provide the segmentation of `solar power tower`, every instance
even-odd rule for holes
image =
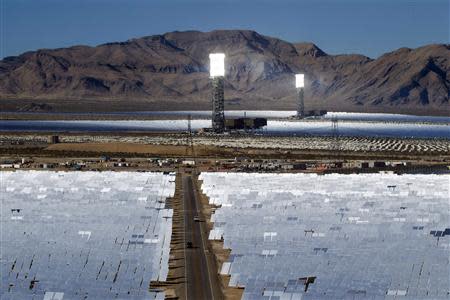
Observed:
[[[210,75],[212,82],[212,89],[213,87],[212,96],[212,128],[215,133],[223,133],[225,130],[224,103],[224,75],[225,71],[224,64],[225,54],[221,53],[212,53],[209,55],[210,61]]]
[[[298,101],[297,112],[296,117],[299,119],[304,118],[305,114],[304,107],[304,74],[296,74],[295,77],[297,93],[298,93]]]

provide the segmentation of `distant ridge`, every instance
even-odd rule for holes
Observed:
[[[226,53],[226,106],[233,109],[293,109],[295,105],[295,90],[293,86],[293,74],[299,72],[306,73],[306,105],[312,108],[322,108],[330,110],[365,111],[425,114],[450,114],[449,98],[450,76],[450,45],[440,44],[429,45],[415,49],[401,48],[375,59],[360,55],[329,55],[312,43],[291,43],[246,30],[219,30],[210,32],[186,31],[144,37],[116,43],[109,43],[93,47],[84,46],[27,52],[19,56],[7,57],[0,61],[0,88],[1,110],[23,110],[29,107],[62,110],[103,110],[118,109],[122,110],[185,109],[209,109],[209,92],[208,53],[220,51]],[[91,106],[76,106],[87,101]]]

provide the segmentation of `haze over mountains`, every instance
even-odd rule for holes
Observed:
[[[360,55],[329,55],[312,43],[290,43],[279,39],[261,35],[254,31],[234,30],[220,30],[205,33],[195,31],[175,32],[129,40],[125,42],[104,44],[96,47],[80,46],[50,50],[46,49],[25,53],[19,56],[4,58],[0,63],[0,88],[1,110],[100,111],[120,110],[124,111],[178,109],[210,109],[209,52],[222,52],[226,53],[226,109],[295,109],[296,94],[293,73],[306,73],[305,101],[308,108],[342,111],[358,111],[426,114],[449,114],[450,68],[450,44],[429,45],[415,49],[402,48],[373,59]]]

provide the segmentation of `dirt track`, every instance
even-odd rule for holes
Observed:
[[[199,192],[198,180],[194,180],[195,175],[188,173],[182,172],[177,174],[176,185],[176,192],[174,197],[168,200],[168,205],[174,210],[173,227],[169,265],[169,274],[166,282],[151,282],[150,289],[163,289],[166,293],[166,299],[183,299],[214,300],[229,299],[231,300],[240,299],[240,294],[236,297],[224,297],[224,290],[226,289],[219,280],[218,269],[217,265],[211,244],[208,238],[210,228],[209,223],[209,215],[204,214],[204,208],[209,204],[204,199]]]
[[[291,149],[261,148],[241,147],[237,144],[233,147],[229,147],[212,144],[213,145],[201,145],[196,144],[194,147],[196,156],[201,157],[221,157],[230,158],[241,157],[266,158],[287,159],[291,158],[314,159],[336,158],[355,159],[395,159],[418,160],[436,160],[444,161],[450,159],[450,154],[448,151],[438,152],[431,152],[423,154],[398,151],[357,151],[332,149]],[[162,157],[192,157],[191,150],[184,145],[145,144],[112,142],[103,142],[93,143],[89,142],[87,143],[65,143],[50,145],[42,150],[46,155],[63,157],[83,154],[106,153],[124,155],[122,156],[133,155],[155,156]]]

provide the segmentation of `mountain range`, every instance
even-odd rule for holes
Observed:
[[[401,48],[374,59],[359,54],[329,55],[313,43],[292,43],[247,30],[218,30],[209,32],[190,31],[169,33],[138,38],[122,42],[104,44],[94,47],[86,46],[30,51],[17,56],[7,57],[0,61],[0,102],[2,111],[32,110],[61,111],[106,111],[210,109],[209,53],[222,52],[226,54],[226,70],[225,87],[226,109],[295,109],[296,97],[294,73],[305,73],[305,99],[306,109],[322,109],[338,111],[380,112],[426,114],[450,114],[449,96],[450,78],[450,44],[433,44],[414,49]]]

